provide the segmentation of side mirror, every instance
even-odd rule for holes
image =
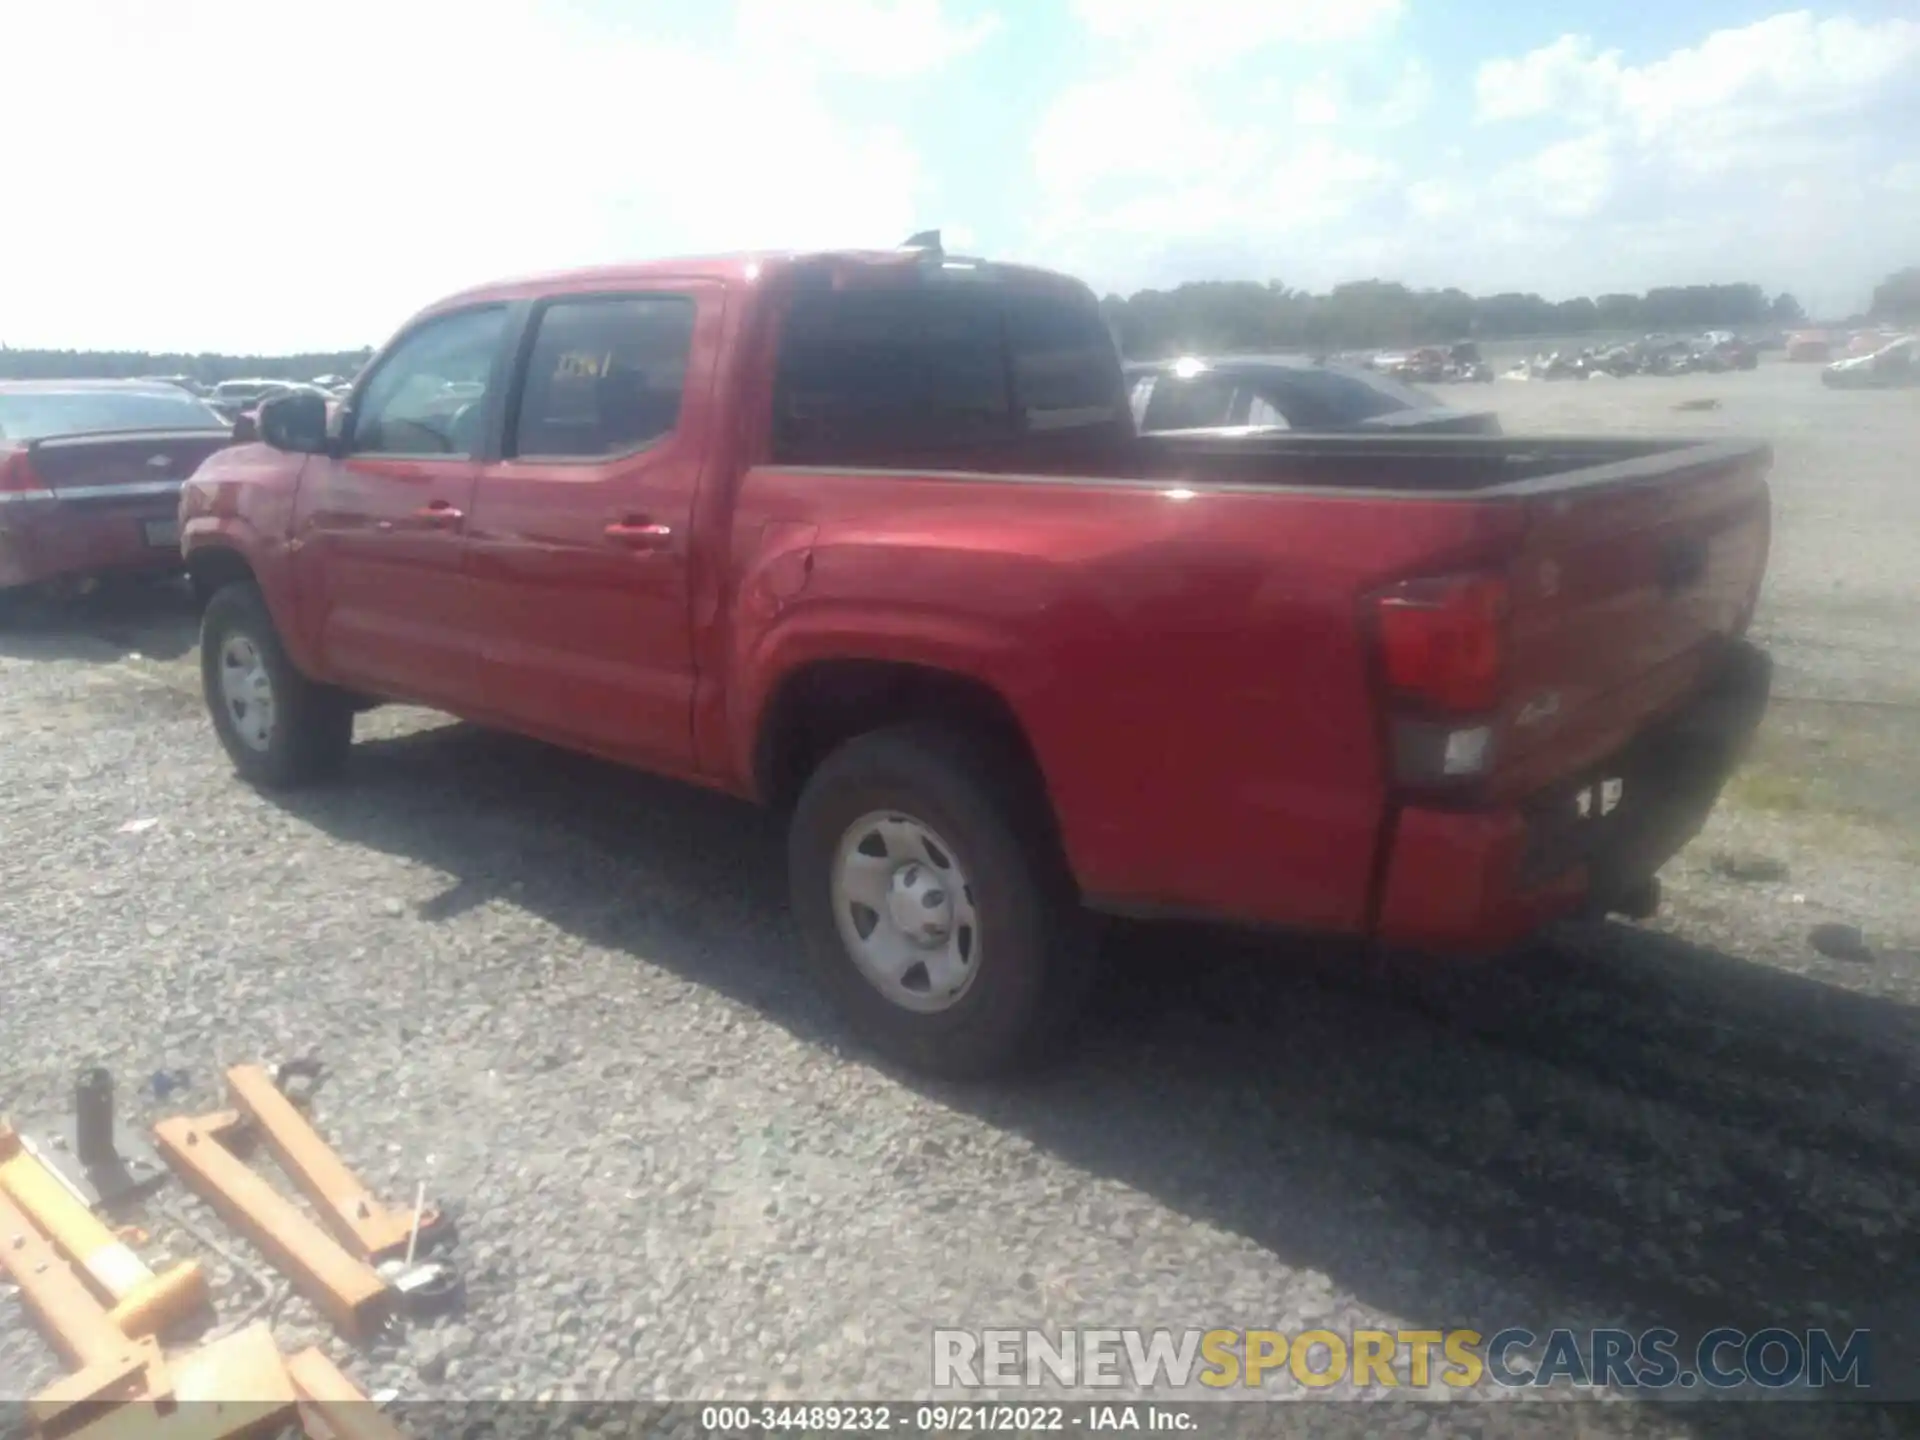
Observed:
[[[259,429],[253,413],[243,412],[233,419],[233,438],[238,443],[254,442],[259,439]]]
[[[327,404],[322,396],[308,392],[295,392],[272,397],[259,406],[256,416],[259,438],[274,448],[295,453],[324,454],[327,446]]]

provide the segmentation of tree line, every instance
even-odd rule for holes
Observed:
[[[1208,281],[1105,298],[1101,306],[1128,356],[1149,359],[1189,352],[1346,349],[1490,339],[1674,332],[1802,325],[1808,317],[1792,294],[1768,295],[1755,284],[1694,285],[1553,301],[1529,292],[1474,296],[1456,288],[1419,291],[1396,282],[1363,279],[1317,295],[1278,283]],[[305,379],[324,374],[352,375],[372,356],[372,350],[275,356],[13,349],[0,344],[0,378],[17,379],[183,375],[208,384],[240,377]],[[1920,325],[1920,266],[1890,274],[1875,290],[1867,320]]]
[[[1805,311],[1791,294],[1768,295],[1756,284],[1723,284],[1657,288],[1638,295],[1619,293],[1552,302],[1536,294],[1512,292],[1477,297],[1459,289],[1417,290],[1396,282],[1365,280],[1339,285],[1328,294],[1314,294],[1277,283],[1204,282],[1105,298],[1102,306],[1126,354],[1154,359],[1185,352],[1347,349],[1509,338],[1795,326],[1806,322]]]
[[[0,344],[0,379],[65,379],[80,378],[123,379],[153,376],[184,377],[211,385],[227,379],[258,378],[307,380],[320,375],[353,375],[374,354],[370,346],[352,352],[315,352],[281,356],[163,353],[136,351],[89,351],[13,348]]]

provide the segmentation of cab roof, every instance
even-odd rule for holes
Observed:
[[[469,304],[532,298],[556,291],[578,292],[668,281],[717,281],[739,285],[765,284],[793,271],[816,268],[851,272],[895,270],[904,275],[924,266],[984,272],[996,282],[1092,294],[1082,282],[1069,276],[1037,267],[996,262],[916,247],[889,250],[753,251],[707,256],[670,258],[529,274],[470,287],[430,305],[421,315]]]

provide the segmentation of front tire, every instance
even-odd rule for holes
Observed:
[[[303,676],[288,658],[259,588],[250,582],[229,584],[214,593],[201,614],[201,662],[204,694],[217,735],[239,774],[249,782],[270,789],[292,788],[331,777],[343,767],[352,741],[353,710],[347,695]]]
[[[859,1035],[879,1052],[916,1070],[956,1078],[979,1078],[1024,1067],[1049,1051],[1079,1011],[1091,965],[1087,929],[1035,787],[998,748],[933,726],[902,726],[859,736],[830,755],[808,779],[788,832],[792,907],[812,968]]]

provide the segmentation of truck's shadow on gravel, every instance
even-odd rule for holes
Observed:
[[[1698,1332],[1712,1326],[1871,1327],[1883,1380],[1914,1354],[1914,1264],[1920,1219],[1920,1012],[1627,926],[1581,928],[1489,969],[1427,966],[1368,976],[1348,958],[1184,927],[1124,926],[1105,941],[1105,980],[1082,1049],[1058,1070],[1015,1084],[967,1088],[907,1080],[1084,1168],[1145,1191],[1189,1217],[1245,1235],[1292,1265],[1320,1270],[1372,1306],[1434,1327],[1627,1323]],[[841,1034],[797,969],[784,917],[783,845],[776,823],[738,803],[457,726],[357,747],[350,781],[285,803],[325,831],[460,877],[426,917],[501,897],[594,944],[621,950],[746,1001],[801,1038],[834,1046]]]

